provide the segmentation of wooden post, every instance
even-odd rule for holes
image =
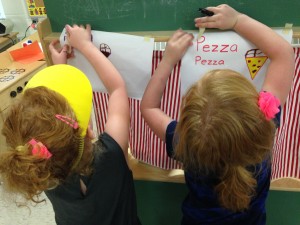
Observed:
[[[38,33],[43,50],[47,64],[47,66],[53,65],[52,58],[51,60],[51,55],[49,51],[49,47],[48,47],[50,42],[46,42],[45,39],[47,37],[51,35],[52,33],[52,28],[50,22],[51,21],[47,18],[38,23],[37,27]]]

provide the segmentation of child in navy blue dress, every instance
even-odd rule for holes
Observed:
[[[188,47],[192,44],[193,36],[181,30],[176,31],[168,42],[163,58],[151,79],[144,94],[141,105],[142,115],[149,126],[166,144],[168,155],[183,163],[185,174],[185,179],[189,192],[182,205],[183,218],[181,223],[187,225],[209,224],[262,225],[266,224],[266,215],[265,204],[269,189],[271,169],[271,153],[276,125],[279,125],[281,108],[284,104],[290,89],[294,72],[294,56],[292,46],[267,26],[243,14],[239,13],[228,5],[206,8],[213,12],[214,16],[195,18],[195,27],[206,28],[232,29],[255,45],[270,58],[270,62],[262,89],[258,94],[255,87],[244,77],[232,70],[214,70],[209,72],[189,89],[183,98],[179,121],[175,121],[163,112],[160,108],[160,102],[168,78],[173,68],[185,53]]]

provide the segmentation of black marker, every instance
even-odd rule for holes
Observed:
[[[214,14],[213,12],[208,10],[204,8],[199,8],[199,12],[203,13],[202,14],[202,16],[213,16]],[[205,30],[205,28],[199,28],[198,40],[199,39],[200,39],[203,34]]]
[[[199,8],[199,13],[200,11],[203,15],[208,16],[212,16],[215,14],[213,12],[208,10],[204,8]]]

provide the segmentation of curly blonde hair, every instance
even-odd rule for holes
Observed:
[[[222,206],[233,211],[242,211],[248,208],[251,199],[255,194],[255,188],[257,184],[253,174],[246,167],[258,164],[270,156],[274,138],[275,128],[274,122],[266,120],[265,116],[258,107],[258,93],[255,87],[244,77],[235,71],[229,70],[214,70],[209,72],[198,82],[190,88],[183,100],[180,117],[176,130],[179,138],[176,142],[175,158],[183,162],[185,169],[199,173],[209,174],[210,173],[217,174],[220,182],[214,187],[219,197],[219,201]]]
[[[14,193],[20,193],[24,196],[26,200],[31,200],[37,203],[42,202],[37,199],[40,193],[65,181],[67,177],[73,173],[78,173],[89,174],[91,171],[90,165],[93,159],[91,139],[85,138],[84,143],[84,151],[83,156],[78,166],[72,170],[72,166],[78,155],[78,147],[83,138],[80,135],[80,129],[74,129],[67,124],[55,118],[56,113],[76,120],[75,114],[64,97],[58,93],[45,87],[28,88],[22,96],[11,108],[4,122],[2,133],[5,137],[9,149],[0,153],[0,171],[1,177],[7,190]],[[28,142],[33,138],[44,144],[52,155],[50,159],[45,159],[31,153],[32,147]]]

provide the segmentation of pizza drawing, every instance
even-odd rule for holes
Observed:
[[[110,47],[106,44],[102,43],[101,45],[100,43],[100,50],[108,59],[109,55],[110,57],[111,51]]]
[[[253,80],[266,61],[268,58],[263,52],[258,49],[252,49],[248,51],[247,51],[245,55],[245,60],[252,79]]]

